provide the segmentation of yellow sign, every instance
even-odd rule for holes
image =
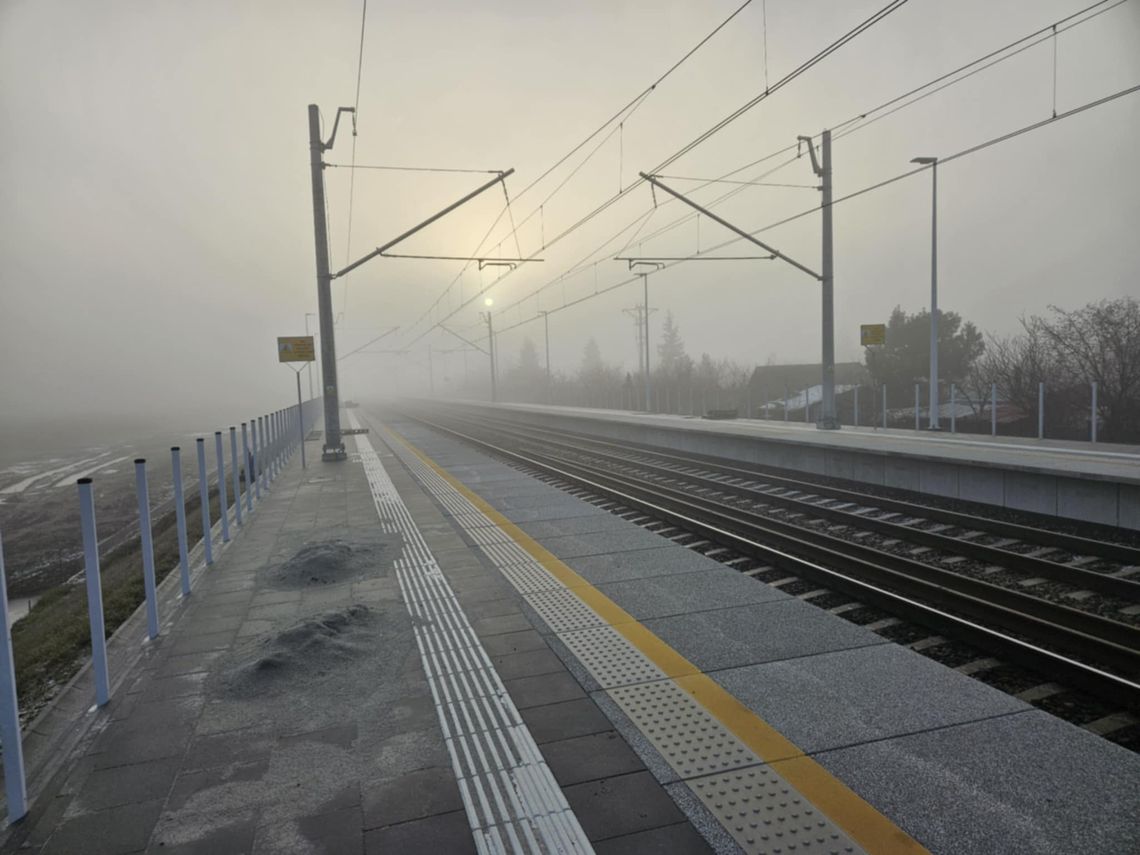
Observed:
[[[315,361],[314,337],[310,336],[295,336],[291,337],[277,337],[279,362],[306,362]]]
[[[861,346],[885,345],[886,341],[886,332],[887,328],[885,324],[865,324],[860,327]]]

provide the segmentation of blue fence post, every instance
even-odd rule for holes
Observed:
[[[225,473],[223,442],[221,431],[215,431],[215,444],[217,463],[217,475],[222,538],[223,543],[229,542],[228,505],[227,487]]]
[[[86,588],[92,649],[92,665],[96,694],[96,704],[101,707],[109,701],[110,694],[100,573],[98,545],[93,496],[92,479],[82,478],[77,481],[80,505],[81,528],[84,551]]]
[[[143,568],[148,637],[152,640],[159,635],[159,626],[151,518],[149,504],[149,494],[146,470],[146,459],[135,459],[136,489],[139,511],[139,523]]]
[[[15,823],[27,814],[27,795],[14,660],[11,642],[11,626],[8,605],[7,590],[2,541],[0,541],[0,618],[3,636],[0,640],[0,743],[3,747],[3,760],[8,818],[9,824]]]
[[[191,591],[186,517],[185,512],[183,483],[180,454],[180,447],[171,447],[171,453],[173,482],[179,552],[181,584],[182,593],[184,597],[189,595]]]
[[[196,442],[202,526],[202,539],[204,547],[206,566],[213,565],[212,536],[209,503],[207,474],[206,469],[206,458],[203,438],[197,438]]]
[[[256,499],[260,502],[261,498],[261,486],[259,473],[260,461],[260,452],[258,440],[259,433],[258,428],[258,421],[256,417],[250,419],[250,443],[251,447],[250,466],[250,474]]]
[[[253,506],[253,484],[251,478],[251,459],[249,439],[246,422],[242,422],[241,427],[242,441],[244,460],[246,488],[245,492],[246,504],[246,509],[248,513],[252,514]]]
[[[238,527],[243,526],[240,477],[236,437],[236,426],[230,426],[229,431],[231,459],[231,476],[234,500],[235,522]]]

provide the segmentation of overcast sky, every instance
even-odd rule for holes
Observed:
[[[228,420],[286,404],[293,393],[293,375],[276,361],[274,336],[304,333],[305,313],[317,310],[305,105],[319,103],[326,120],[355,99],[360,0],[217,2],[6,0],[0,7],[0,203],[2,420],[71,417],[108,411],[202,413]],[[624,105],[736,8],[741,1],[429,2],[371,0],[366,23],[356,163],[517,171],[507,185],[514,195]],[[1140,170],[1135,152],[1140,110],[1138,93],[946,165],[939,171],[940,303],[990,331],[1010,332],[1022,314],[1140,292]],[[756,0],[654,93],[517,235],[521,251],[545,259],[508,274],[490,293],[507,327],[628,277],[609,238],[654,206],[643,186],[546,251],[546,241],[879,8],[886,0]],[[914,0],[664,171],[682,177],[714,177],[827,128],[1085,6],[1080,0]],[[819,285],[779,261],[681,264],[650,278],[650,305],[674,311],[689,350],[748,363],[818,361]],[[1054,46],[1051,41],[834,143],[836,197],[904,171],[916,155],[945,156],[1053,114]],[[897,303],[910,312],[929,306],[930,179],[925,172],[835,208],[836,334],[839,359],[857,359],[858,324],[881,321]],[[356,171],[351,235],[347,233],[349,169],[327,169],[333,267],[360,256],[479,185],[485,175]],[[376,259],[333,285],[339,349],[343,354],[395,324],[402,328],[378,347],[405,347],[429,325],[417,321],[460,271],[460,262]],[[1130,1],[1059,37],[1056,46],[1056,109],[1061,112],[1140,82],[1140,1]],[[573,369],[592,334],[607,360],[636,367],[632,322],[620,311],[640,300],[640,286],[628,286],[550,316],[555,368]],[[402,245],[408,253],[469,255],[504,205],[497,188]],[[750,231],[819,203],[813,189],[750,187],[715,210]],[[705,219],[628,248],[640,255],[687,255],[729,236]],[[342,390],[358,397],[390,380],[402,363],[397,356],[362,354],[342,362]],[[820,265],[819,215],[765,232],[764,239],[811,268]],[[418,340],[399,377],[421,383],[427,347],[452,348],[458,341],[438,331]],[[515,222],[523,221],[581,160],[581,156],[511,205]],[[512,328],[499,342],[504,359],[513,359],[525,334],[542,347],[539,321]],[[806,156],[766,180],[790,184],[815,183]],[[509,218],[502,219],[485,253],[516,254]],[[465,336],[479,335],[478,306],[471,305],[448,322]],[[353,139],[343,125],[328,162],[349,163]],[[463,276],[465,298],[503,272],[493,268]],[[600,262],[524,301],[596,250]],[[652,213],[643,236],[684,213],[673,203]],[[722,183],[693,193],[706,203],[733,187]],[[436,359],[442,373],[461,373],[456,356]],[[724,253],[751,254],[739,243]]]

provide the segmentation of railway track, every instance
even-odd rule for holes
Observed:
[[[803,580],[803,587],[835,592],[1101,698],[1113,708],[1140,711],[1140,626],[1037,595],[1022,585],[1001,585],[958,570],[957,563],[1008,569],[1029,580],[1051,580],[1078,593],[1086,592],[1114,613],[1140,601],[1140,582],[1109,570],[1110,566],[1140,561],[1140,551],[1132,546],[886,498],[765,472],[758,467],[698,459],[545,429],[438,411],[409,414],[417,420],[603,502],[614,503],[646,519],[640,521],[686,533],[731,555],[748,557],[763,571]],[[1083,606],[1091,596],[1082,596],[1073,602]]]

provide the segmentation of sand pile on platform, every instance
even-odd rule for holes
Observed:
[[[249,649],[240,654],[237,663],[225,676],[226,687],[231,694],[246,696],[270,692],[289,684],[291,688],[325,676],[366,653],[371,648],[376,626],[375,614],[366,606],[357,604],[302,619],[285,630],[262,637]]]
[[[284,587],[300,587],[343,583],[368,575],[386,575],[388,566],[395,555],[399,554],[399,538],[392,538],[363,543],[350,543],[343,540],[330,540],[307,544],[288,560],[270,570],[272,584]]]

